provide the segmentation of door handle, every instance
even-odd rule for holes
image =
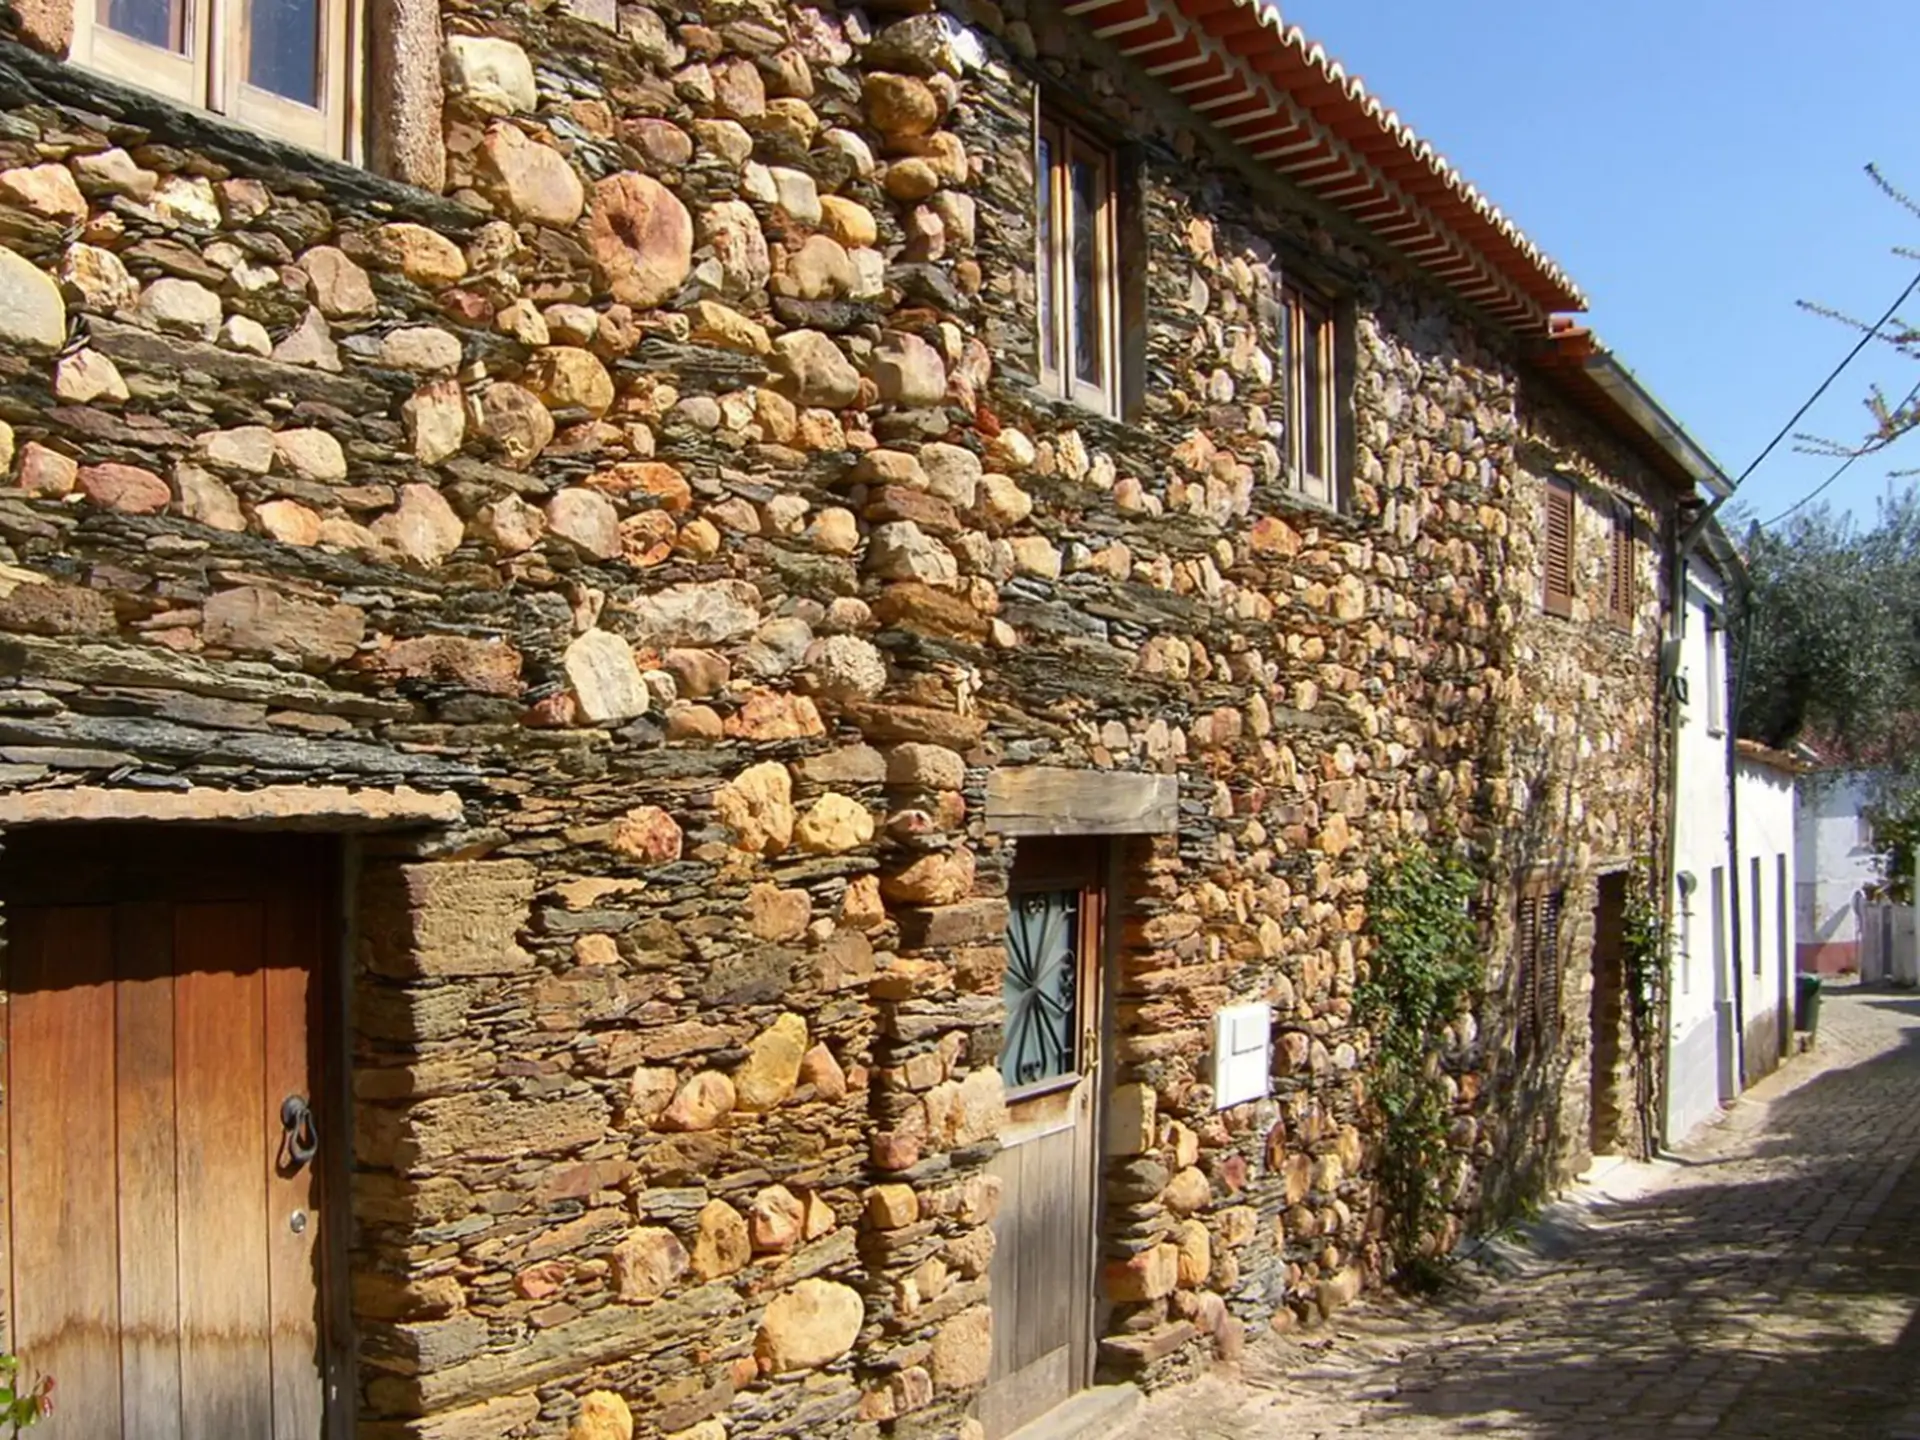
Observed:
[[[291,1173],[298,1170],[312,1160],[317,1152],[319,1141],[317,1121],[306,1097],[291,1093],[283,1100],[280,1115],[283,1131],[280,1153],[280,1167]]]

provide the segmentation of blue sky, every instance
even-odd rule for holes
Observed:
[[[1282,0],[1280,8],[1443,153],[1574,277],[1589,299],[1588,323],[1734,475],[1739,473],[1854,341],[1846,330],[1795,308],[1803,297],[1875,320],[1920,265],[1891,254],[1896,243],[1920,249],[1920,222],[1880,195],[1861,172],[1870,160],[1911,192],[1920,193],[1920,16],[1911,0],[1841,0],[1821,7],[1770,0],[1469,0]],[[1920,377],[1920,368],[1877,346],[1864,353],[1805,423],[1815,432],[1852,440],[1867,428],[1860,400],[1873,379],[1900,398]],[[1740,492],[1749,510],[1766,520],[1817,484],[1835,464],[1781,447]],[[1838,506],[1869,515],[1891,469],[1920,467],[1920,433],[1884,457],[1858,462],[1827,495]],[[1920,323],[1920,296],[1905,315]]]

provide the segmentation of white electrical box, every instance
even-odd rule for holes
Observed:
[[[1213,1049],[1213,1082],[1216,1109],[1266,1097],[1270,1092],[1271,1010],[1266,1002],[1252,1002],[1223,1008],[1216,1013]]]

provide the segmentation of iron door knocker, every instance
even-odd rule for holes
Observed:
[[[280,1153],[280,1167],[289,1172],[297,1171],[311,1161],[317,1152],[319,1142],[316,1118],[306,1097],[294,1093],[283,1100],[280,1115],[283,1131]]]

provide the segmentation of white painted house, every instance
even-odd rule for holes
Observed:
[[[1744,583],[1739,559],[1717,526],[1708,525],[1703,544],[1683,564],[1684,601],[1668,667],[1679,707],[1674,754],[1673,884],[1666,1067],[1662,1115],[1664,1140],[1673,1145],[1777,1065],[1791,1040],[1795,962],[1796,778],[1801,766],[1793,757],[1732,736],[1734,684],[1728,623],[1730,588]]]
[[[1874,776],[1869,770],[1813,769],[1799,781],[1797,840],[1797,893],[1798,969],[1833,975],[1857,971],[1860,963],[1860,902],[1863,891],[1881,878],[1868,812],[1874,791]]]
[[[1728,921],[1730,856],[1728,707],[1730,695],[1726,617],[1726,577],[1708,556],[1697,551],[1686,559],[1677,661],[1669,667],[1680,703],[1675,749],[1672,919],[1663,1129],[1668,1144],[1677,1142],[1739,1092]]]
[[[1736,743],[1734,790],[1740,905],[1737,934],[1741,965],[1738,1007],[1741,1018],[1742,1071],[1745,1085],[1751,1085],[1774,1069],[1790,1048],[1796,965],[1796,779],[1803,766],[1791,756],[1743,739]]]

